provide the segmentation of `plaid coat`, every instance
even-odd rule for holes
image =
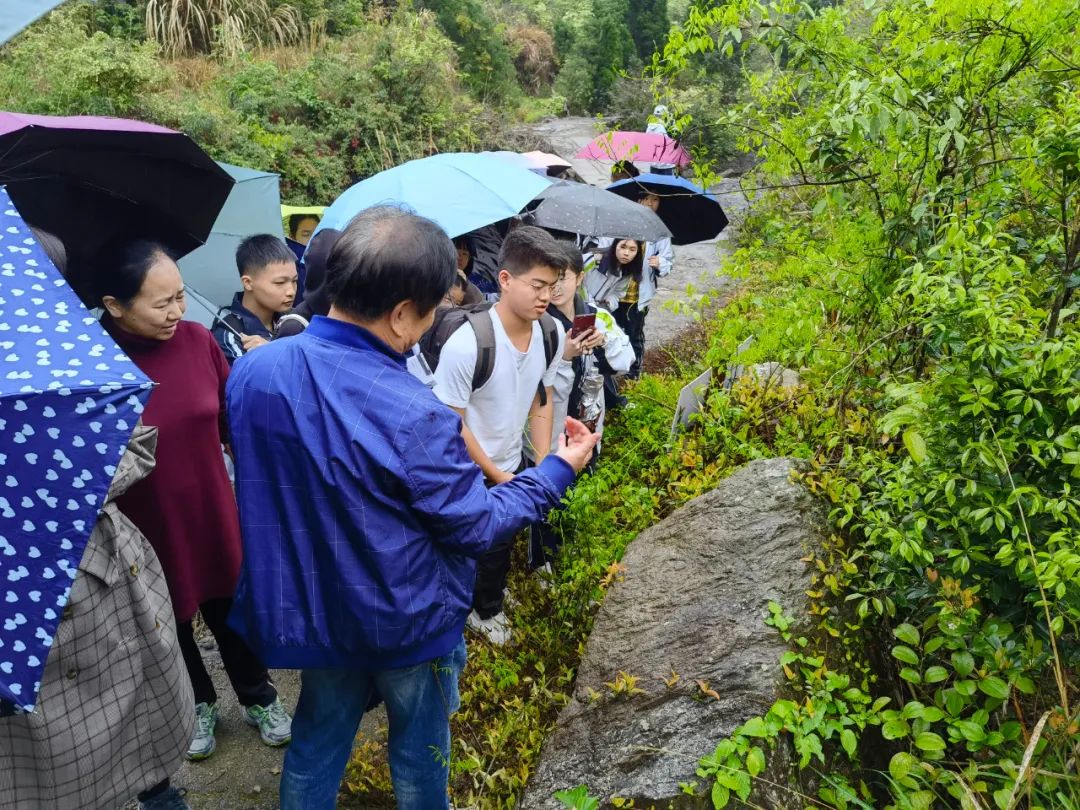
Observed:
[[[148,541],[115,506],[114,499],[153,470],[157,429],[139,425],[129,442],[85,551],[44,671],[36,710],[29,715],[0,706],[0,810],[32,810],[36,808],[114,808],[173,774],[181,763],[194,726],[193,694],[179,648],[171,603],[161,566]]]

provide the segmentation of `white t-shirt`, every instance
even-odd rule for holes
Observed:
[[[558,325],[559,342],[550,366],[545,364],[542,327],[538,322],[533,324],[532,340],[526,353],[518,351],[506,333],[494,306],[488,313],[493,320],[495,337],[495,360],[491,376],[481,388],[472,392],[472,381],[478,354],[475,332],[467,322],[453,333],[443,346],[435,372],[434,394],[450,407],[465,409],[465,422],[486,454],[501,471],[513,473],[520,467],[529,412],[541,382],[546,387],[553,386],[564,349],[565,335],[562,326]]]

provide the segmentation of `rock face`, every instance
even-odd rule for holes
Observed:
[[[573,699],[559,717],[557,729],[546,744],[521,806],[526,810],[563,807],[551,797],[557,791],[584,785],[606,805],[611,797],[631,798],[638,808],[697,807],[703,800],[683,794],[679,783],[694,781],[697,761],[751,716],[763,714],[778,697],[782,676],[778,659],[787,647],[775,629],[764,624],[769,599],[778,602],[794,616],[806,605],[810,571],[801,558],[820,543],[824,524],[824,510],[790,477],[795,463],[785,458],[752,462],[729,477],[716,490],[697,498],[636,538],[625,553],[623,580],[614,585],[605,598],[579,670]],[[755,779],[755,805],[776,808],[803,806],[784,790],[760,792]],[[620,671],[636,676],[641,694],[615,696],[606,683],[615,681]],[[763,777],[787,782],[787,756],[778,750]],[[704,695],[697,680],[705,681],[720,699]],[[678,674],[678,682],[668,687],[673,672]]]

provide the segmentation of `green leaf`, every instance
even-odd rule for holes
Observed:
[[[891,776],[898,782],[904,779],[911,771],[917,767],[918,761],[910,754],[906,752],[899,752],[892,757],[889,764],[889,771]]]
[[[582,784],[572,790],[559,791],[554,794],[554,798],[567,807],[573,810],[596,810],[599,806],[599,800],[588,795],[587,787]]]
[[[906,623],[902,623],[895,628],[893,632],[895,637],[909,645],[914,646],[918,645],[920,638],[920,633],[913,625]]]
[[[924,677],[924,681],[929,684],[942,682],[949,677],[947,670],[941,666],[932,666],[926,670]]]
[[[737,732],[747,736],[763,738],[769,736],[769,732],[762,717],[754,717],[747,721]]]
[[[751,748],[746,757],[746,768],[751,777],[755,777],[765,769],[765,757],[761,748],[755,746]]]
[[[857,738],[854,732],[850,729],[844,729],[841,733],[840,738],[841,744],[843,748],[848,754],[851,759],[855,760],[855,753],[857,746]]]
[[[945,742],[941,736],[932,732],[921,732],[914,740],[916,747],[925,751],[943,751],[946,747]]]
[[[927,453],[926,443],[921,434],[914,428],[910,428],[903,433],[903,442],[913,460],[920,464],[925,460]]]
[[[909,647],[904,645],[897,645],[892,648],[891,653],[893,657],[905,663],[918,666],[919,658],[916,652]]]
[[[1010,689],[1008,684],[1003,680],[996,676],[989,676],[978,683],[979,689],[985,694],[993,698],[1005,701],[1008,697]]]
[[[716,810],[721,810],[726,807],[730,800],[730,791],[718,782],[714,782],[711,793],[711,798],[713,806]]]
[[[975,664],[973,656],[969,652],[963,651],[952,653],[951,659],[953,666],[957,674],[961,677],[966,677],[974,670]]]
[[[893,740],[905,737],[910,733],[910,728],[907,722],[901,719],[896,719],[885,722],[882,726],[882,736],[888,740]]]
[[[910,667],[905,667],[900,670],[899,676],[906,681],[916,684],[920,684],[922,681],[922,676],[918,670]]]
[[[980,742],[986,738],[986,733],[984,728],[980,724],[970,720],[959,720],[953,722],[952,726],[958,730],[965,740],[972,742]]]

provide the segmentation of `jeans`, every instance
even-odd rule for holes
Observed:
[[[406,668],[368,672],[353,670],[304,670],[301,675],[301,692],[292,723],[292,739],[285,756],[280,791],[281,810],[333,810],[341,782],[359,726],[374,689],[384,698],[389,722],[389,762],[398,810],[449,810],[448,787],[450,744],[449,718],[459,707],[458,679],[467,659],[464,639],[447,656]]]

